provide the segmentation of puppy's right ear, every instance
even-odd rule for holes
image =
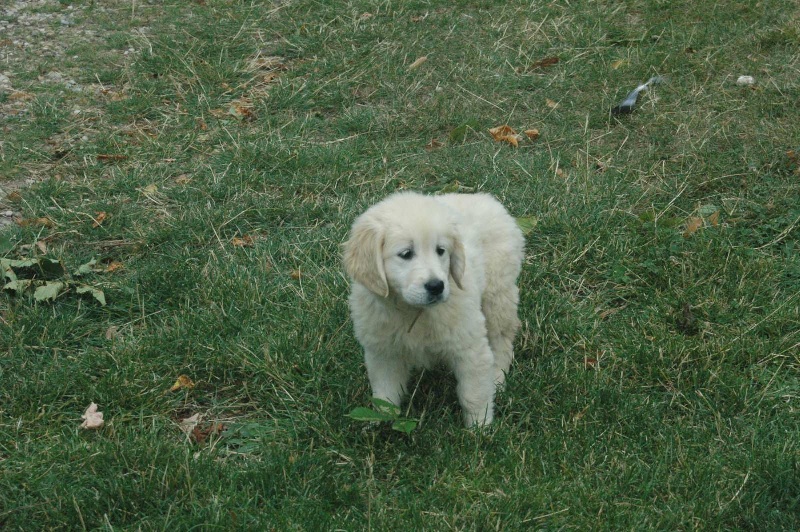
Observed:
[[[382,297],[388,297],[389,289],[385,272],[383,256],[384,237],[382,229],[379,223],[370,217],[362,215],[355,222],[351,230],[350,238],[344,245],[343,259],[346,272],[351,278],[360,283],[374,293]]]

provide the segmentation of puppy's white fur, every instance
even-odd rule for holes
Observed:
[[[457,392],[467,426],[489,424],[492,420],[496,386],[502,385],[513,358],[513,341],[519,326],[517,307],[519,298],[516,283],[524,253],[524,238],[515,221],[498,201],[486,194],[454,194],[427,196],[411,192],[392,194],[356,219],[344,248],[344,266],[353,281],[349,302],[356,336],[364,349],[365,360],[373,396],[400,405],[406,391],[411,372],[415,368],[427,368],[442,362],[454,372],[458,382]]]

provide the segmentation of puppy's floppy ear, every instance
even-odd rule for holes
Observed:
[[[454,244],[450,259],[450,273],[454,281],[458,287],[463,290],[462,281],[466,265],[466,259],[464,246],[459,237],[454,238]]]
[[[349,239],[344,245],[343,259],[346,272],[351,278],[360,283],[374,293],[382,297],[388,297],[389,289],[385,272],[383,256],[384,236],[381,224],[368,215],[362,215],[354,222]]]

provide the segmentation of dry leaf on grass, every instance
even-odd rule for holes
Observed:
[[[628,63],[626,62],[629,62],[625,59],[619,59],[614,61],[611,64],[611,68],[615,70]]]
[[[530,140],[535,140],[539,138],[540,134],[539,130],[537,129],[528,129],[524,131],[524,133]]]
[[[559,107],[559,103],[553,100],[548,98],[545,102],[548,107],[552,109],[555,109]]]
[[[101,428],[104,424],[103,413],[98,411],[98,405],[92,402],[81,417],[85,421],[81,424],[81,428],[88,429],[96,429]]]
[[[548,67],[553,66],[559,62],[559,57],[553,56],[554,57],[549,57],[536,61],[529,66],[527,70],[531,70],[544,68]]]
[[[519,136],[514,129],[505,124],[488,130],[495,141],[508,143],[515,147],[518,147],[519,140]]]
[[[184,185],[188,184],[191,180],[191,178],[186,174],[181,174],[174,179],[177,184]]]
[[[422,56],[418,58],[407,67],[409,71],[413,70],[417,68],[427,61],[427,56]]]
[[[195,387],[195,383],[186,375],[180,375],[172,386],[169,391],[173,392],[177,391],[181,389],[191,389]]]
[[[106,212],[96,212],[96,216],[92,219],[94,220],[92,227],[95,228],[99,227],[105,220],[108,216]]]
[[[105,270],[106,273],[112,273],[118,270],[124,269],[124,265],[120,262],[116,261],[111,261],[108,265]]]
[[[443,147],[444,145],[442,142],[437,139],[432,139],[429,143],[425,145],[425,149],[430,150],[431,150]]]
[[[192,437],[196,443],[201,444],[211,436],[216,436],[225,431],[227,427],[221,423],[210,423],[206,425],[195,424],[191,432]]]
[[[98,161],[106,162],[113,161],[119,161],[127,159],[128,157],[127,155],[117,154],[99,154],[96,156]]]
[[[6,97],[10,101],[27,101],[32,100],[36,97],[34,94],[20,91],[13,91]]]
[[[19,191],[13,191],[6,196],[5,201],[8,202],[13,203],[17,203],[21,202],[22,198],[22,197]]]
[[[302,276],[301,271],[298,269],[297,269],[290,272],[290,277],[295,280],[300,280]]]
[[[118,330],[118,327],[114,326],[109,326],[105,332],[105,336],[106,340],[112,340],[121,336]]]
[[[15,220],[17,224],[23,227],[28,226],[41,226],[51,228],[55,226],[52,220],[46,217],[38,217],[40,218],[17,219]]]
[[[200,413],[195,414],[180,421],[179,427],[187,436],[191,436],[193,431],[200,420]]]
[[[250,235],[245,235],[242,237],[235,237],[231,240],[231,244],[235,247],[254,247],[254,238]]]
[[[702,218],[698,217],[690,217],[686,223],[686,227],[683,233],[683,237],[688,237],[695,233],[697,230],[703,226],[703,222]]]

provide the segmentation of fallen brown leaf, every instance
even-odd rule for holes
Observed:
[[[211,423],[204,426],[197,424],[192,428],[191,434],[196,443],[202,444],[211,436],[215,436],[220,434],[225,431],[227,427],[221,423]]]
[[[6,201],[8,202],[17,203],[21,201],[22,197],[19,191],[13,191],[6,196]]]
[[[546,103],[547,106],[552,109],[555,109],[559,107],[559,103],[553,100],[548,98],[545,103]]]
[[[616,70],[617,69],[618,69],[629,62],[625,59],[620,59],[613,61],[611,64],[612,69]]]
[[[437,139],[432,139],[429,143],[425,145],[426,150],[431,150],[443,147],[444,145],[442,142]]]
[[[290,277],[295,280],[297,280],[301,279],[302,275],[300,270],[298,269],[297,269],[290,272]]]
[[[108,162],[109,161],[119,161],[127,159],[128,157],[127,155],[117,154],[99,154],[96,156],[98,161]]]
[[[540,134],[539,130],[537,129],[529,129],[524,131],[524,134],[531,140],[535,140],[539,138]]]
[[[94,221],[92,226],[95,228],[99,227],[104,222],[107,217],[107,213],[105,212],[96,212],[96,214],[94,218],[93,217]]]
[[[105,270],[106,273],[112,273],[118,270],[124,269],[124,265],[121,262],[117,261],[111,261],[108,265]]]
[[[189,174],[181,174],[174,179],[177,184],[184,185],[188,184],[191,180],[191,178],[187,175]]]
[[[109,326],[105,332],[105,339],[108,340],[112,340],[119,337],[120,335],[119,330],[118,332],[118,327],[114,326]]]
[[[48,249],[47,246],[46,242],[42,241],[43,240],[39,240],[36,242],[36,246],[42,254],[46,254]]]
[[[17,100],[22,101],[26,101],[31,100],[35,98],[35,94],[19,91],[14,91],[6,97],[9,101],[13,101]]]
[[[549,57],[536,61],[529,66],[528,70],[540,69],[545,68],[556,65],[560,60],[558,56],[552,56],[554,57]]]
[[[17,224],[23,227],[27,226],[36,225],[51,228],[55,225],[52,220],[46,217],[40,217],[38,218],[20,219],[16,220]]]
[[[507,125],[505,124],[488,130],[495,141],[508,143],[515,147],[518,147],[519,138],[515,130]]]
[[[711,225],[715,227],[718,226],[719,222],[719,211],[716,211],[708,217],[708,221]]]
[[[251,102],[241,100],[236,102],[232,102],[229,110],[229,114],[245,119],[253,118],[254,114]]]
[[[249,235],[245,235],[242,237],[234,237],[230,243],[235,247],[253,247],[254,243],[253,237]]]
[[[703,222],[702,218],[698,217],[690,217],[686,223],[686,227],[683,233],[683,237],[688,237],[695,233],[697,230],[703,226]]]

